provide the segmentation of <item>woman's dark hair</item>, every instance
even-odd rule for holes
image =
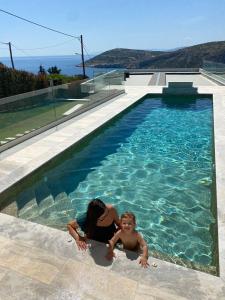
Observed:
[[[86,227],[89,238],[92,238],[93,235],[97,224],[98,218],[105,212],[106,206],[103,201],[97,198],[91,201],[88,206],[86,220]]]

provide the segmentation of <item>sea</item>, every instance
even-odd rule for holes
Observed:
[[[33,56],[13,57],[14,65],[15,69],[19,70],[23,70],[37,74],[39,70],[40,64],[47,71],[49,67],[57,66],[58,69],[61,69],[61,74],[68,75],[74,75],[83,74],[83,69],[77,65],[81,64],[81,59],[76,56],[68,55],[61,55],[59,56]],[[100,74],[114,70],[111,68],[99,68],[85,67],[85,73],[90,79]],[[12,67],[10,58],[3,57],[0,58],[0,62],[9,67]],[[84,59],[87,60],[91,58],[90,55]]]

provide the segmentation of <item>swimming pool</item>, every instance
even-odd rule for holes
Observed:
[[[86,209],[87,204],[91,198],[98,197],[115,205],[120,213],[130,209],[136,214],[138,230],[142,232],[149,245],[153,255],[199,269],[215,273],[217,268],[217,248],[216,209],[214,168],[213,123],[212,99],[208,97],[161,97],[155,96],[145,98],[112,121],[73,149],[58,158],[56,162],[51,162],[44,170],[40,170],[27,185],[26,190],[17,195],[16,200],[19,210],[19,216],[37,222],[57,227],[65,225],[69,219],[80,216]]]

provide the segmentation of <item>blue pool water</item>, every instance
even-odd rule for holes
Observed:
[[[182,260],[201,266],[215,266],[215,258],[216,240],[214,235],[216,226],[215,213],[215,195],[213,191],[214,179],[213,117],[212,102],[211,98],[173,97],[162,98],[156,97],[149,97],[142,100],[136,105],[98,131],[67,155],[59,159],[57,165],[46,171],[40,180],[30,187],[39,205],[50,194],[45,191],[47,187],[55,201],[49,210],[42,209],[40,214],[29,218],[40,223],[44,220],[51,219],[50,225],[59,222],[60,218],[66,221],[74,217],[79,218],[86,210],[88,202],[94,197],[98,197],[109,203],[113,203],[120,213],[128,210],[136,213],[137,227],[149,244],[150,252],[174,259]],[[27,191],[21,193],[17,199],[26,199]],[[65,205],[63,198],[67,199]],[[25,209],[22,204],[21,211]]]

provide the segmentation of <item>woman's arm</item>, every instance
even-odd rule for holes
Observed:
[[[140,263],[142,267],[147,268],[149,266],[148,261],[148,247],[146,242],[143,238],[139,233],[137,233],[138,237],[137,235],[138,241],[142,250],[142,255],[139,262]]]
[[[120,226],[120,222],[118,214],[116,208],[112,206],[111,208],[113,216],[113,219],[115,223],[119,228]]]
[[[77,230],[80,228],[77,222],[76,221],[75,219],[74,221],[72,221],[67,224],[67,228],[71,236],[74,238],[79,250],[86,250],[87,248],[86,237],[82,237],[78,234]]]

